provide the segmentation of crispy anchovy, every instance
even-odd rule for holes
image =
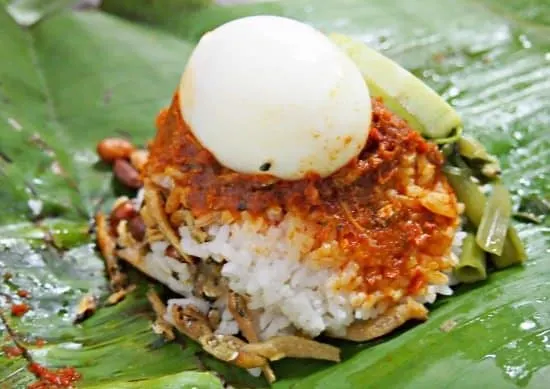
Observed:
[[[172,227],[163,209],[161,196],[158,190],[148,181],[145,186],[145,201],[150,208],[151,214],[156,221],[160,230],[171,245],[173,245],[178,252],[187,262],[191,263],[192,261],[189,255],[182,250],[180,244],[178,236]]]
[[[117,304],[121,301],[130,293],[136,289],[136,284],[132,284],[127,287],[119,290],[111,294],[107,299],[106,304],[109,305],[113,305]]]
[[[195,307],[191,305],[184,307],[173,305],[170,313],[174,321],[176,329],[180,332],[194,340],[197,341],[203,336],[213,334],[206,317]]]
[[[255,323],[250,311],[248,310],[246,299],[241,295],[231,291],[228,296],[228,308],[238,325],[243,335],[249,343],[255,343],[259,341],[259,337],[258,337]],[[262,368],[262,371],[267,380],[271,383],[275,381],[276,377],[273,371],[267,362]]]
[[[247,343],[237,337],[229,335],[207,335],[200,338],[199,341],[203,347],[204,350],[219,359],[233,364],[242,368],[250,369],[251,368],[263,367],[267,364],[267,360],[263,357],[255,353],[243,350]]]
[[[235,319],[236,320],[243,335],[249,342],[258,342],[259,339],[250,313],[247,307],[245,298],[242,296],[234,292],[230,292],[228,296],[228,308]]]
[[[221,276],[221,265],[214,263],[201,261],[197,266],[196,277],[194,282],[195,292],[198,296],[203,296],[209,299],[216,299],[222,295],[226,291],[226,287],[222,281]]]
[[[406,302],[391,308],[383,315],[371,320],[363,321],[356,321],[349,326],[344,336],[330,335],[332,336],[358,342],[363,342],[386,335],[406,322],[411,319],[423,320],[427,319],[428,310],[421,304],[408,297]]]
[[[85,320],[95,313],[97,306],[97,299],[94,295],[90,294],[85,294],[80,300],[78,305],[77,312],[76,316],[74,320],[74,324],[79,323]]]
[[[164,318],[166,311],[166,307],[161,299],[157,293],[154,289],[150,289],[147,293],[147,297],[156,315],[156,319],[153,325],[155,330],[156,329],[162,334],[165,339],[169,340],[173,340],[175,337],[172,326],[167,322]]]
[[[300,337],[296,336],[276,336],[264,342],[245,345],[243,351],[255,353],[273,361],[288,357],[293,358],[301,358],[326,360],[336,362],[340,362],[340,351],[337,347]]]
[[[116,242],[109,233],[109,227],[105,216],[102,212],[98,212],[95,217],[97,238],[99,249],[102,255],[105,260],[110,282],[111,289],[116,292],[124,288],[124,287],[127,282],[127,277],[121,271],[117,257],[115,255]]]
[[[209,326],[207,318],[193,306],[180,307],[173,305],[171,313],[177,329],[182,333],[188,336],[198,342],[206,352],[219,359],[243,368],[253,368],[262,367],[267,364],[267,360],[263,357],[254,353],[243,351],[240,350],[247,344],[244,341],[236,337],[228,335],[215,335]]]

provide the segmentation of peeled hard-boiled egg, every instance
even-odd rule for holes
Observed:
[[[310,26],[294,20],[276,16],[254,16],[231,21],[204,35],[191,55],[182,78],[179,91],[182,116],[199,142],[224,166],[240,173],[255,174],[267,173],[282,179],[293,180],[303,178],[308,172],[326,176],[342,167],[361,151],[366,142],[371,120],[371,102],[368,88],[359,70],[349,57],[338,48],[323,34]]]

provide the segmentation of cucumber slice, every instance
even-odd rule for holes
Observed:
[[[371,97],[381,97],[388,108],[402,119],[406,120],[411,127],[426,137],[434,139],[448,137],[454,130],[458,130],[462,125],[461,119],[457,112],[443,99],[434,91],[419,79],[390,59],[360,42],[342,34],[330,34],[330,39],[338,46],[346,52],[359,68],[365,79],[369,88]]]

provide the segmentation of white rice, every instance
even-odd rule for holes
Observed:
[[[336,334],[343,334],[348,325],[356,319],[367,319],[376,317],[387,309],[387,305],[378,302],[383,298],[382,293],[367,294],[360,292],[339,290],[335,285],[347,276],[353,276],[354,264],[350,263],[343,271],[326,267],[320,268],[316,263],[304,261],[303,252],[307,250],[308,235],[296,231],[292,217],[287,217],[277,226],[272,226],[260,232],[255,224],[248,221],[226,225],[214,225],[208,230],[211,240],[201,243],[194,240],[188,227],[180,227],[181,247],[186,253],[204,259],[211,258],[220,262],[225,261],[221,273],[228,281],[229,289],[249,296],[249,308],[259,310],[260,338],[264,340],[277,335],[294,333],[298,329],[314,337],[328,330]],[[168,300],[169,307],[175,304],[182,306],[192,304],[205,313],[211,308],[217,308],[221,314],[221,322],[216,332],[220,334],[238,334],[239,328],[226,306],[225,296],[212,303],[192,295],[191,276],[187,265],[163,254],[168,243],[156,242],[151,245],[152,250],[146,257],[146,264],[149,274],[161,281],[174,291],[181,294],[184,298]],[[433,303],[438,295],[452,295],[452,289],[447,285],[428,285],[426,294],[417,298],[420,303]],[[451,256],[455,261],[458,257],[465,232],[458,232],[455,236]],[[399,301],[403,296],[397,292],[394,300]],[[171,321],[171,316],[167,315],[166,320]]]
[[[151,251],[145,257],[144,266],[147,270],[147,274],[163,283],[175,292],[180,294],[185,297],[192,297],[193,284],[192,283],[190,270],[187,264],[181,262],[171,257],[165,255],[165,251],[168,246],[167,242],[155,242],[151,244]]]

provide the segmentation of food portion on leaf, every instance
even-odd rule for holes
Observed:
[[[131,157],[137,150],[121,141],[103,141],[98,150],[103,159],[113,163],[116,176],[130,187],[142,186],[135,199],[122,198],[116,203],[108,220],[101,214],[96,217],[99,246],[106,259],[114,291],[124,290],[126,279],[120,272],[120,259],[157,280],[182,297],[163,301],[154,294],[149,295],[157,314],[156,332],[172,335],[174,329],[198,342],[207,353],[227,362],[276,380],[268,362],[286,358],[313,358],[336,362],[340,360],[339,349],[314,339],[321,335],[361,342],[383,336],[411,320],[427,320],[429,305],[440,295],[452,295],[452,282],[475,282],[486,278],[488,264],[499,268],[524,261],[524,250],[510,222],[509,196],[498,180],[498,163],[478,142],[461,138],[461,121],[452,108],[423,83],[386,57],[344,37],[329,38],[307,25],[281,17],[258,16],[234,20],[205,35],[191,56],[170,106],[158,115],[156,137],[138,163]],[[497,183],[488,199],[478,186],[493,180]]]

